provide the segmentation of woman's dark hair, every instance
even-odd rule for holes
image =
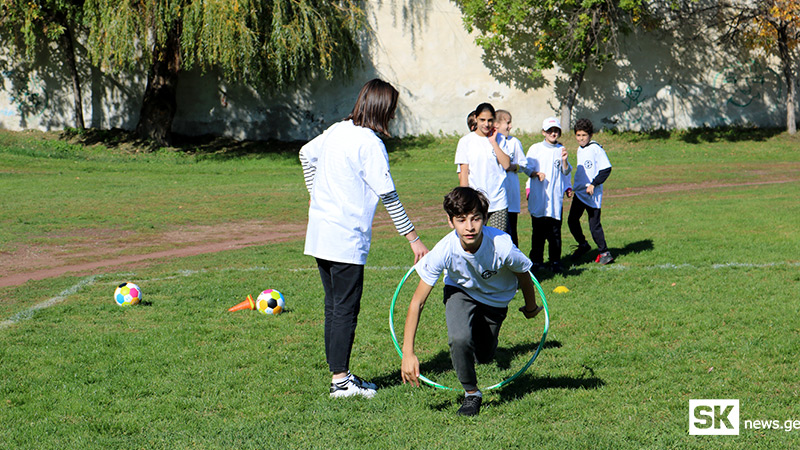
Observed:
[[[583,131],[589,134],[590,136],[594,134],[593,124],[590,120],[585,118],[581,118],[576,121],[574,128],[574,132],[577,133],[577,131]]]
[[[495,116],[495,110],[493,106],[489,103],[480,103],[476,108],[474,112],[475,112],[476,116],[480,115],[483,111],[487,110],[490,111],[493,117]]]
[[[456,187],[444,197],[443,207],[450,219],[457,216],[461,216],[476,212],[480,213],[485,220],[488,216],[489,201],[483,193],[471,187]]]
[[[393,118],[397,103],[399,92],[390,84],[377,78],[367,82],[361,89],[355,104],[351,113],[345,120],[352,120],[355,125],[369,128],[376,132],[389,136],[388,127],[389,121]]]

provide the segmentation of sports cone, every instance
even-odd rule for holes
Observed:
[[[238,310],[249,309],[251,310],[255,309],[255,302],[250,294],[248,295],[246,300],[228,309],[229,312],[240,311]]]

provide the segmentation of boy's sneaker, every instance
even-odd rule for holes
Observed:
[[[457,412],[458,415],[467,416],[474,416],[479,413],[482,401],[482,396],[471,396],[465,396],[462,405]]]
[[[557,274],[562,274],[564,271],[564,269],[560,262],[553,262],[551,263],[550,264],[550,269],[552,273]]]
[[[582,256],[591,250],[591,246],[588,242],[584,242],[576,246],[572,254],[572,258],[576,259]]]
[[[377,389],[377,385],[371,382],[363,380],[351,373],[350,375],[349,375],[354,384],[364,389],[378,390]]]
[[[339,381],[330,383],[330,398],[339,398],[357,396],[362,396],[366,398],[373,398],[377,390],[360,386],[355,383],[351,376],[346,377]]]
[[[595,261],[596,262],[602,265],[605,265],[610,263],[614,261],[614,257],[607,251],[598,255]]]

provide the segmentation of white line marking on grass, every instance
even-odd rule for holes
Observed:
[[[28,319],[32,317],[35,311],[53,306],[63,301],[69,296],[74,294],[87,285],[93,284],[97,276],[93,275],[81,280],[76,284],[60,293],[56,296],[39,303],[13,315],[0,323],[0,329],[3,329],[19,322],[19,321]]]

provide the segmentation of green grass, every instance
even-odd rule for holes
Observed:
[[[327,396],[328,374],[322,342],[322,290],[312,258],[302,255],[302,240],[166,261],[132,271],[50,279],[0,289],[0,321],[12,317],[16,322],[0,331],[0,448],[277,448],[550,448],[554,449],[797,448],[800,431],[744,430],[744,419],[800,420],[800,378],[798,374],[800,291],[800,206],[795,197],[800,165],[797,139],[781,134],[757,134],[752,140],[727,132],[661,135],[598,134],[614,166],[604,198],[603,225],[617,264],[600,268],[588,262],[572,265],[565,277],[540,276],[552,316],[546,348],[528,371],[506,387],[487,393],[481,415],[473,419],[456,417],[460,394],[428,388],[414,389],[400,384],[399,361],[387,328],[388,308],[396,285],[410,265],[411,254],[379,207],[352,364],[353,371],[382,386],[374,400],[331,401]],[[101,146],[85,147],[22,133],[0,133],[0,192],[4,192],[0,214],[0,250],[55,240],[81,229],[123,229],[135,233],[155,233],[191,223],[214,224],[263,218],[304,227],[307,200],[299,165],[290,152],[253,151],[231,155],[170,149],[144,155]],[[429,248],[447,231],[440,200],[456,180],[451,158],[458,138],[425,136],[389,142],[392,169],[401,198]],[[498,364],[479,368],[482,386],[504,379],[529,359],[542,331],[542,320],[526,321],[512,312],[504,325]],[[456,385],[449,366],[440,291],[437,287],[425,311],[418,341],[424,373],[439,382]],[[703,398],[739,398],[742,424],[739,436],[688,436],[688,400]],[[225,309],[268,286],[283,291],[289,311],[274,318],[251,312],[228,313]],[[126,309],[114,306],[111,297],[116,282],[135,280],[145,292],[145,304]],[[394,318],[400,325],[416,279],[412,276],[403,290]],[[529,251],[529,221],[520,218],[521,249]],[[30,313],[29,307],[61,295],[64,301]],[[570,288],[567,294],[551,293],[558,284]],[[538,138],[522,136],[526,148]],[[564,243],[573,242],[564,226]],[[136,210],[135,220],[123,208]],[[574,151],[569,135],[563,141]]]

